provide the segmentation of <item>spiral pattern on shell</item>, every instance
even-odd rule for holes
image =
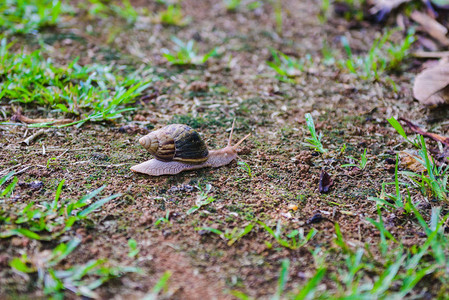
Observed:
[[[193,164],[200,164],[208,159],[209,152],[206,145],[197,132],[189,126],[181,124],[172,124],[150,133],[139,140],[140,144],[159,160],[164,161],[178,161]]]

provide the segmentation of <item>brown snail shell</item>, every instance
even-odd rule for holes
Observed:
[[[206,145],[197,132],[189,126],[181,124],[172,124],[150,133],[139,140],[140,144],[159,160],[167,162],[170,161],[178,161],[193,164],[199,164],[208,160],[209,152]]]

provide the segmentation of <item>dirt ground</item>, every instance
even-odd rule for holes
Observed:
[[[345,35],[357,51],[367,50],[381,25],[351,26],[344,19],[334,18],[323,24],[318,21],[319,1],[282,1],[284,7],[282,36],[276,34],[272,6],[265,4],[255,11],[227,12],[220,1],[182,1],[183,12],[194,20],[186,27],[163,26],[139,19],[133,28],[110,20],[90,20],[80,16],[68,18],[63,25],[42,33],[50,49],[47,53],[56,63],[65,64],[80,55],[80,64],[100,63],[136,69],[142,66],[152,66],[154,73],[160,75],[138,103],[139,110],[128,114],[116,123],[85,124],[81,127],[48,129],[30,145],[22,145],[23,139],[39,130],[20,126],[0,125],[0,168],[18,171],[19,183],[12,198],[1,202],[5,208],[22,207],[30,202],[53,199],[58,183],[65,178],[61,198],[76,199],[105,184],[102,195],[123,194],[105,205],[85,222],[78,223],[58,241],[43,242],[21,237],[0,239],[0,294],[3,299],[45,298],[43,292],[30,280],[8,268],[8,261],[22,254],[36,255],[76,236],[83,241],[63,265],[81,264],[91,259],[106,258],[116,264],[138,266],[144,274],[129,274],[108,282],[96,290],[102,299],[140,299],[150,291],[165,271],[171,271],[167,297],[173,299],[236,299],[228,291],[237,290],[257,299],[267,299],[277,291],[281,260],[289,258],[290,266],[286,291],[294,291],[314,274],[316,268],[312,252],[318,248],[327,250],[326,262],[343,260],[335,245],[335,223],[339,224],[347,245],[375,250],[379,240],[379,231],[366,220],[378,218],[375,202],[366,199],[379,193],[382,182],[394,180],[395,151],[405,147],[401,138],[385,119],[393,116],[406,118],[429,128],[438,128],[439,134],[448,135],[447,111],[428,111],[412,99],[411,85],[419,64],[411,61],[406,71],[391,77],[397,85],[397,91],[381,82],[362,81],[342,72],[334,65],[321,65],[323,41],[334,48],[340,48],[339,36]],[[252,177],[235,162],[217,169],[203,169],[173,176],[151,177],[131,172],[130,167],[151,157],[136,141],[145,133],[170,123],[181,122],[194,126],[202,135],[210,149],[225,147],[233,119],[236,123],[234,142],[248,133],[252,136],[240,146],[238,161],[249,163]],[[217,234],[199,228],[210,227],[222,230],[245,227],[256,220],[264,222],[274,228],[279,220],[286,232],[302,228],[306,234],[314,228],[318,233],[304,246],[293,251],[280,246],[267,231],[258,226],[231,246]],[[161,48],[171,48],[171,35],[196,40],[202,54],[216,46],[223,56],[209,60],[207,66],[192,68],[169,66],[161,55]],[[298,57],[312,56],[314,64],[299,75],[296,84],[279,82],[266,64],[270,57],[270,47]],[[389,231],[409,247],[422,244],[423,238],[420,229],[405,217],[384,210],[383,215]],[[312,113],[318,131],[322,132],[324,146],[335,154],[346,144],[345,155],[318,154],[302,144],[309,134],[305,126],[304,113]],[[216,200],[192,214],[187,214],[200,193],[198,186],[212,185],[210,193]],[[358,158],[366,147],[370,164],[365,170],[341,167],[349,154]],[[433,296],[442,287],[430,277],[417,290],[424,298]],[[61,117],[50,110],[21,105],[23,113],[30,117]],[[329,193],[323,194],[318,191],[319,176],[324,169],[334,179]],[[137,257],[128,257],[130,238],[137,240],[140,251]],[[27,50],[37,47],[32,38],[18,38],[19,45]],[[155,12],[160,5],[136,0],[132,4]],[[333,291],[337,286],[326,276],[318,289]],[[9,118],[18,105],[1,102],[1,109]],[[194,91],[191,82],[207,82],[207,91]],[[169,222],[154,223],[168,213]],[[43,182],[42,186],[34,189],[30,183],[36,181]],[[330,270],[337,271],[339,263],[329,264]],[[428,217],[431,204],[421,212]],[[68,299],[76,298],[75,294],[65,293]],[[118,27],[113,38],[109,34]],[[57,158],[48,165],[49,158]]]

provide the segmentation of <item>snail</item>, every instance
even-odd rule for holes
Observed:
[[[139,143],[155,157],[155,158],[134,166],[130,168],[134,172],[142,173],[154,176],[177,174],[184,171],[210,167],[217,168],[228,164],[232,161],[237,158],[237,148],[250,134],[247,135],[234,145],[231,145],[232,136],[234,127],[234,122],[232,127],[227,146],[221,149],[213,150],[208,150],[206,145],[197,132],[189,126],[181,124],[172,124],[151,132],[139,139]]]

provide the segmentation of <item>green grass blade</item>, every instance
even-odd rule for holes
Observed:
[[[61,261],[74,251],[81,242],[81,239],[77,238],[75,238],[66,244],[64,243],[59,244],[53,251],[53,258],[49,264],[49,266],[54,266]]]
[[[12,171],[0,179],[0,186],[1,186],[11,178],[15,173],[15,171]]]
[[[10,197],[18,181],[18,178],[16,177],[14,177],[13,181],[9,184],[1,194],[0,196]]]
[[[85,217],[95,210],[98,209],[111,200],[121,196],[123,194],[117,194],[113,195],[95,202],[82,211],[77,214],[78,217]]]
[[[295,295],[294,300],[299,300],[312,299],[319,283],[320,283],[324,276],[326,272],[326,268],[319,268],[316,272],[314,276],[308,280],[306,284],[302,287],[300,292],[299,293]]]
[[[405,140],[409,142],[409,140],[403,128],[399,122],[393,117],[390,118],[386,120],[393,126],[393,127]]]
[[[99,188],[93,191],[79,199],[76,203],[76,207],[78,208],[83,206],[91,199],[98,195],[106,186],[107,185],[104,185]]]
[[[280,275],[278,281],[278,288],[276,293],[275,296],[272,297],[272,300],[276,300],[280,299],[280,298],[284,292],[286,284],[288,280],[288,272],[290,264],[290,261],[287,259],[283,259],[281,265],[281,270]]]
[[[62,179],[57,188],[54,200],[52,204],[52,209],[55,213],[56,212],[58,203],[62,189],[63,186],[65,182],[65,179]]]
[[[11,229],[4,232],[0,232],[0,238],[8,238],[15,235],[27,237],[31,239],[40,240],[41,240],[41,236],[36,233],[24,228],[17,228],[15,229]]]
[[[32,268],[28,267],[26,263],[24,263],[21,259],[16,257],[17,258],[12,258],[14,259],[9,262],[10,267],[20,272],[25,273],[32,273],[36,271],[34,268]]]

